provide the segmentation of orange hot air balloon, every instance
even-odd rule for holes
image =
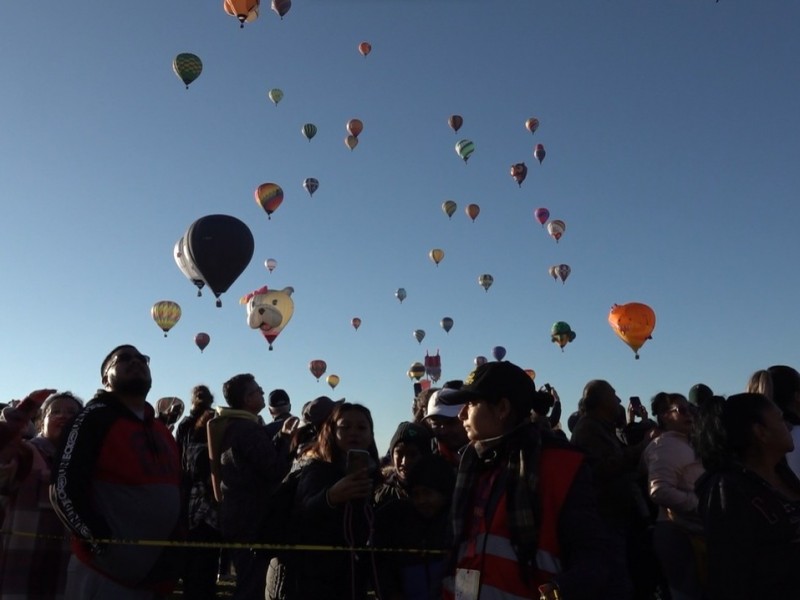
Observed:
[[[324,360],[316,359],[309,362],[309,369],[312,375],[319,381],[319,379],[325,372],[327,368],[327,364]]]
[[[267,214],[269,219],[271,219],[271,214],[279,207],[283,200],[284,195],[281,187],[274,183],[262,183],[255,191],[255,200],[264,210]]]
[[[346,128],[349,134],[357,138],[363,129],[363,124],[361,120],[354,118],[355,119],[350,119],[346,125]]]
[[[648,339],[652,339],[651,334],[654,329],[656,320],[655,314],[651,307],[645,304],[633,302],[621,305],[614,304],[608,316],[609,324],[617,335],[635,352],[635,359],[639,359],[638,351]]]
[[[226,13],[237,18],[240,23],[240,27],[244,27],[244,22],[251,22],[258,18],[260,0],[224,0],[223,6]]]
[[[481,211],[479,205],[473,203],[468,205],[465,209],[466,214],[470,217],[473,223]]]
[[[366,41],[362,41],[359,45],[358,48],[359,52],[365,57],[371,52],[372,47],[370,43]]]

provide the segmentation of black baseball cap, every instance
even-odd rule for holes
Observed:
[[[505,397],[513,404],[531,410],[536,392],[535,384],[531,378],[522,368],[508,361],[491,361],[478,367],[468,375],[460,389],[440,397],[440,402],[447,405],[462,404],[470,400],[479,399],[496,400]]]

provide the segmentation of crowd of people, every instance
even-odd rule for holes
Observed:
[[[800,372],[786,365],[755,371],[742,393],[722,398],[700,383],[686,394],[662,391],[651,399],[650,410],[634,397],[626,408],[610,382],[598,379],[586,382],[578,409],[562,428],[559,394],[549,384],[538,389],[529,374],[509,361],[486,362],[461,380],[420,391],[411,404],[410,421],[399,423],[385,453],[377,449],[371,410],[362,404],[321,396],[306,403],[295,417],[287,390],[264,391],[252,374],[235,374],[221,387],[225,405],[214,406],[214,393],[203,384],[192,388],[189,412],[181,421],[183,402],[154,407],[146,401],[151,385],[149,358],[127,343],[113,349],[100,363],[101,390],[87,403],[70,392],[42,388],[3,408],[0,424],[0,598],[151,600],[169,597],[177,587],[187,599],[215,599],[217,579],[234,577],[234,599],[303,600],[481,600],[539,598],[547,600],[725,600],[800,597],[800,579],[793,570],[800,559],[800,404]]]

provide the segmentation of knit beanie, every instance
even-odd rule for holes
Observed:
[[[389,449],[389,454],[392,454],[396,445],[402,442],[406,444],[411,444],[417,446],[423,455],[431,453],[431,432],[423,425],[411,422],[401,422],[398,427],[390,442]]]

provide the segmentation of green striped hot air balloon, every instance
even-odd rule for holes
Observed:
[[[272,88],[268,93],[268,98],[272,101],[276,107],[283,97],[283,93],[281,89],[277,88]]]
[[[201,75],[203,66],[200,58],[194,54],[190,53],[180,53],[173,59],[173,69],[175,73],[184,83],[187,90],[190,84]]]
[[[302,126],[302,130],[301,130],[303,134],[309,141],[315,136],[317,132],[317,127],[311,123],[307,123]]]
[[[455,146],[456,153],[464,160],[465,164],[475,149],[475,144],[470,140],[462,139]]]

